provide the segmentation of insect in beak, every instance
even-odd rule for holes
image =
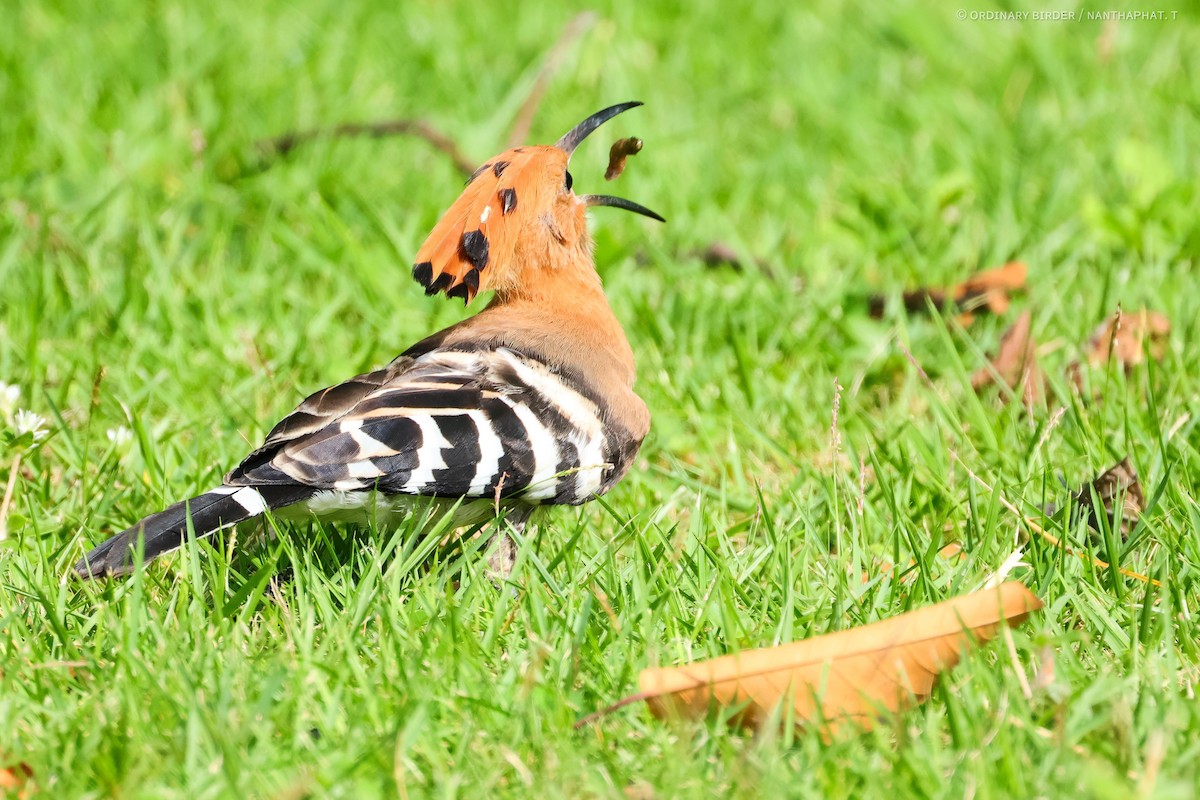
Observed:
[[[641,105],[637,100],[612,106],[595,113],[578,124],[559,139],[555,146],[567,153],[569,159],[579,144],[601,125],[619,114]],[[665,218],[655,212],[630,200],[607,195],[584,195],[579,198],[586,206],[606,206],[620,208],[649,217],[665,223]]]

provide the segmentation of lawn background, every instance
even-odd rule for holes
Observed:
[[[463,180],[450,162],[418,139],[316,141],[265,165],[253,145],[259,138],[334,123],[419,115],[447,132],[479,163],[498,150],[540,64],[574,11],[526,3],[12,2],[0,36],[0,380],[20,387],[19,405],[48,418],[52,437],[22,460],[0,561],[0,760],[28,763],[43,797],[681,796],[1190,797],[1198,790],[1200,717],[1196,702],[1200,363],[1196,362],[1200,9],[1188,3],[1162,21],[1001,21],[970,18],[996,6],[923,4],[650,2],[595,6],[597,21],[569,51],[534,119],[532,140],[549,142],[591,111],[632,98],[648,104],[604,128],[572,162],[579,190],[599,191],[609,141],[638,134],[647,144],[613,190],[663,213],[667,226],[605,209],[594,214],[598,267],[634,348],[654,428],[632,473],[602,502],[553,514],[522,549],[510,592],[484,580],[479,556],[394,532],[295,527],[281,543],[226,556],[196,547],[130,581],[83,587],[62,578],[86,548],[167,503],[210,487],[306,393],[378,364],[465,313],[458,304],[424,298],[409,276],[411,256]],[[872,733],[824,741],[814,732],[742,735],[714,721],[661,723],[637,705],[579,732],[575,719],[635,689],[638,669],[798,639],[887,617],[975,588],[1017,547],[1018,525],[999,497],[1034,512],[1129,453],[1156,505],[1128,543],[1090,544],[1085,529],[1061,519],[1045,522],[1055,536],[1164,583],[1150,588],[1034,541],[1015,573],[1047,603],[1012,639],[971,656],[922,708]],[[1175,323],[1163,362],[1134,370],[1096,369],[1082,398],[1062,376],[1094,327],[1118,307],[1159,309]],[[898,301],[903,286],[947,284],[1013,258],[1030,265],[1030,288],[1008,315],[961,328],[954,316],[905,315]],[[1031,415],[968,382],[1021,309],[1030,308],[1054,399]],[[697,254],[716,240],[734,248],[742,267],[708,266]],[[883,319],[868,318],[870,292],[889,296]],[[962,561],[933,555],[950,540],[964,543]]]

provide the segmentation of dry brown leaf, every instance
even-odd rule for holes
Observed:
[[[822,721],[832,724],[853,721],[869,728],[880,711],[894,712],[927,699],[938,675],[954,666],[970,643],[992,639],[1002,621],[1016,625],[1043,604],[1020,582],[1006,582],[995,590],[981,591],[868,625],[772,648],[753,650],[677,667],[645,669],[640,675],[641,692],[633,699],[645,699],[656,716],[679,714],[704,715],[715,705],[738,710],[738,721],[753,726],[762,725],[781,701],[790,700],[798,723]]]
[[[706,248],[696,251],[696,255],[709,267],[730,266],[736,271],[740,271],[744,268],[737,253],[732,246],[720,241],[713,241]]]
[[[1122,540],[1128,537],[1146,506],[1145,497],[1136,471],[1127,456],[1077,492],[1074,498],[1074,506],[1088,510],[1088,520],[1090,527],[1097,531],[1103,530],[1100,520],[1102,512],[1113,527],[1119,530]],[[1122,505],[1118,516],[1115,507],[1119,500]],[[1100,504],[1098,508],[1093,498],[1093,492]]]
[[[949,289],[923,288],[907,291],[903,295],[904,307],[911,312],[925,311],[930,304],[939,309],[945,309],[952,302],[965,312],[959,319],[966,326],[973,320],[973,312],[1004,313],[1010,307],[1010,294],[1025,289],[1028,271],[1027,266],[1022,262],[1010,262],[1001,266],[982,271]],[[874,296],[869,299],[870,314],[877,317],[882,315],[885,302],[883,296]]]
[[[1094,367],[1103,365],[1113,356],[1126,370],[1144,362],[1147,351],[1154,361],[1161,360],[1165,354],[1167,341],[1171,328],[1170,321],[1162,314],[1156,311],[1144,310],[1125,314],[1119,310],[1094,330],[1088,342],[1086,353],[1088,362]]]
[[[1126,313],[1119,309],[1093,331],[1084,350],[1084,356],[1091,367],[1102,367],[1112,359],[1122,366],[1127,375],[1135,366],[1143,363],[1147,354],[1157,362],[1164,357],[1171,328],[1170,320],[1159,312],[1147,310]],[[1076,360],[1067,366],[1067,376],[1081,394],[1085,392],[1084,370],[1080,361]]]
[[[961,307],[967,307],[977,301],[982,301],[991,312],[999,314],[1007,310],[1009,303],[1009,294],[1024,289],[1027,280],[1028,268],[1023,262],[1010,262],[1001,266],[981,271],[954,288],[954,299]]]
[[[957,542],[950,542],[938,550],[937,555],[942,558],[949,560],[950,559],[962,560],[965,556],[961,543]]]
[[[1121,575],[1152,586],[1161,587],[1162,582],[1118,565],[1113,565],[1089,554],[1075,551],[1040,525],[1035,520],[1023,513],[1001,493],[996,492],[996,497],[1002,505],[1023,523],[1025,527],[1050,544],[1068,554],[1083,560],[1092,562],[1097,568],[1114,570]],[[951,450],[950,455],[967,473],[979,485],[989,492],[997,491],[967,466],[955,451]],[[1043,513],[1053,513],[1053,508],[1043,509]]]
[[[770,263],[760,258],[751,258],[745,261],[732,246],[717,239],[701,249],[687,251],[686,256],[700,259],[706,266],[714,268],[727,267],[736,272],[741,272],[749,266],[756,266],[764,276],[771,280],[777,280],[777,273]]]
[[[31,794],[29,785],[33,775],[32,768],[23,761],[0,768],[0,797],[7,797],[12,796],[23,800]]]
[[[620,176],[625,168],[627,158],[640,152],[643,147],[642,139],[635,137],[621,138],[614,142],[610,149],[608,166],[605,175],[605,180],[611,181]]]
[[[1031,312],[1027,309],[1003,334],[996,354],[991,363],[991,368],[982,368],[973,375],[971,382],[973,388],[978,392],[992,383],[998,375],[1005,384],[1019,393],[1026,407],[1031,408],[1045,397],[1045,377],[1036,360],[1036,343],[1031,335]]]

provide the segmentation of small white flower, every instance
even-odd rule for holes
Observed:
[[[128,428],[124,426],[116,426],[118,427],[108,429],[106,433],[108,439],[113,445],[116,452],[123,455],[128,449],[133,437],[132,431]]]
[[[36,413],[25,409],[18,409],[14,417],[13,424],[17,437],[30,433],[35,443],[46,436],[48,432],[45,427],[47,423],[45,419]]]
[[[6,423],[10,423],[12,418],[12,413],[20,396],[20,390],[19,386],[13,385],[0,381],[0,416]]]

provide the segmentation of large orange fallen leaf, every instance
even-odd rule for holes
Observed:
[[[880,712],[894,712],[929,698],[936,677],[956,664],[967,646],[993,638],[1002,622],[1012,625],[1024,620],[1030,613],[1042,607],[1041,601],[1019,582],[1006,582],[997,588],[980,591],[876,623],[781,646],[748,651],[676,667],[645,669],[639,677],[641,692],[617,703],[612,709],[643,699],[657,716],[706,714],[715,706],[732,709],[736,720],[755,727],[770,719],[773,710],[783,702],[791,703],[797,723],[822,722],[832,726],[849,721],[869,728]]]

